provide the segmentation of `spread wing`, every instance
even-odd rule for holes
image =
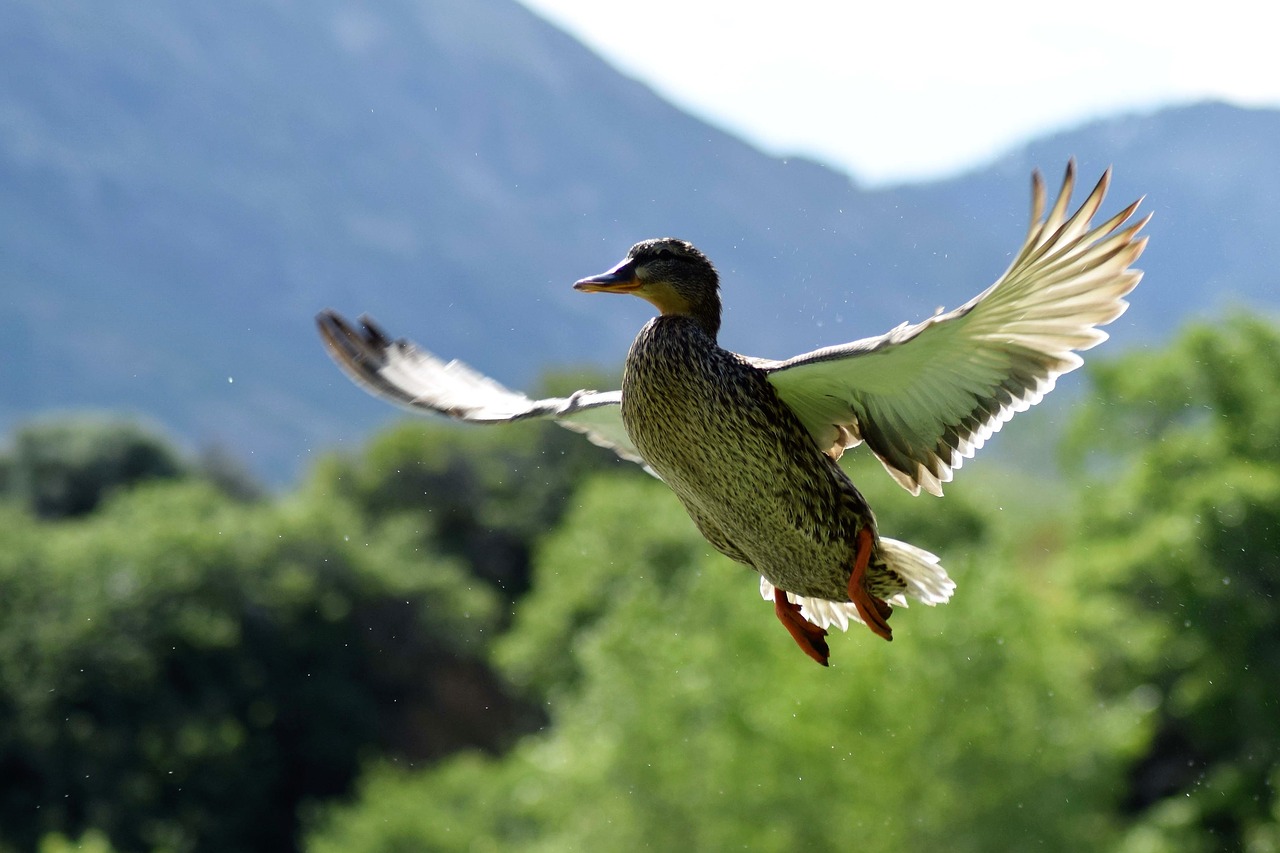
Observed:
[[[913,325],[904,324],[882,336],[818,350],[780,362],[758,362],[783,400],[791,406],[821,449],[835,456],[864,440],[893,477],[915,495],[922,489],[940,496],[943,482],[1013,415],[1037,403],[1054,387],[1057,377],[1083,364],[1076,351],[1089,349],[1108,338],[1098,327],[1117,319],[1128,306],[1123,298],[1139,283],[1141,272],[1129,268],[1145,247],[1146,238],[1136,236],[1150,216],[1129,224],[1141,199],[1097,227],[1090,225],[1110,182],[1109,168],[1075,214],[1066,214],[1074,183],[1074,163],[1069,164],[1059,197],[1045,218],[1045,187],[1038,171],[1033,177],[1032,221],[1026,240],[1008,270],[995,284],[960,308]]]
[[[581,389],[567,397],[534,400],[507,388],[456,359],[447,362],[404,339],[391,340],[371,318],[361,317],[354,326],[331,309],[317,315],[316,322],[326,349],[340,368],[357,384],[370,393],[415,413],[438,413],[460,420],[478,423],[502,423],[535,418],[551,418],[564,427],[585,434],[593,443],[610,449],[629,462],[645,463],[627,436],[620,414],[621,391],[600,392]]]

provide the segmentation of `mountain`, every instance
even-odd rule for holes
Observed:
[[[806,160],[774,158],[678,110],[512,0],[338,0],[144,4],[11,0],[0,11],[0,254],[0,428],[48,409],[110,408],[148,415],[196,445],[229,446],[275,482],[295,474],[315,452],[360,435],[393,413],[350,387],[321,352],[311,322],[318,308],[370,313],[390,327],[520,388],[551,366],[593,365],[615,373],[648,308],[641,301],[584,297],[568,284],[613,264],[636,238],[672,234],[693,240],[716,261],[726,282],[725,345],[771,357],[870,334],[968,298],[999,275],[1026,228],[1028,173],[1035,164],[1056,175],[1072,153],[1089,179],[1113,162],[1118,174],[1109,211],[1143,192],[1157,215],[1134,309],[1114,328],[1119,344],[1158,339],[1187,317],[1229,302],[1275,307],[1277,193],[1280,113],[1204,104],[1102,122],[1032,143],[986,168],[940,183],[866,191],[845,175]]]

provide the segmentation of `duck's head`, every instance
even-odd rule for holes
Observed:
[[[642,241],[633,245],[623,260],[607,272],[580,280],[573,285],[575,289],[586,292],[628,293],[642,297],[657,307],[663,315],[685,316],[695,320],[713,339],[719,330],[721,309],[718,275],[714,267],[704,254],[688,242],[672,238],[661,238]]]

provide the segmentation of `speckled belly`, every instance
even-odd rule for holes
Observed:
[[[752,566],[776,586],[800,595],[846,601],[855,534],[863,519],[871,517],[862,498],[840,469],[819,451],[764,378],[747,365],[721,365],[711,377],[682,375],[679,389],[661,386],[629,366],[623,399],[623,418],[634,444],[677,495],[707,540],[725,555]]]

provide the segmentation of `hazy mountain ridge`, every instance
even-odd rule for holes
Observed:
[[[1113,161],[1118,175],[1109,210],[1146,191],[1154,219],[1146,282],[1116,330],[1120,343],[1163,335],[1188,315],[1229,300],[1276,307],[1276,253],[1268,225],[1276,220],[1280,113],[1210,104],[1106,121],[1030,144],[986,169],[936,184],[868,191],[818,163],[771,158],[671,106],[511,0],[290,3],[57,4],[24,0],[0,8],[0,55],[12,84],[0,90],[0,335],[0,426],[49,407],[113,407],[145,412],[196,442],[221,442],[248,454],[257,469],[282,477],[312,451],[391,414],[352,390],[322,354],[310,325],[315,310],[370,311],[391,329],[521,386],[549,366],[582,363],[615,369],[647,311],[642,302],[575,295],[569,283],[611,265],[635,238],[668,234],[689,237],[709,252],[726,279],[725,345],[773,356],[878,332],[968,298],[998,275],[1026,229],[1027,174],[1039,164],[1054,184],[1068,155],[1079,156],[1084,181]]]

